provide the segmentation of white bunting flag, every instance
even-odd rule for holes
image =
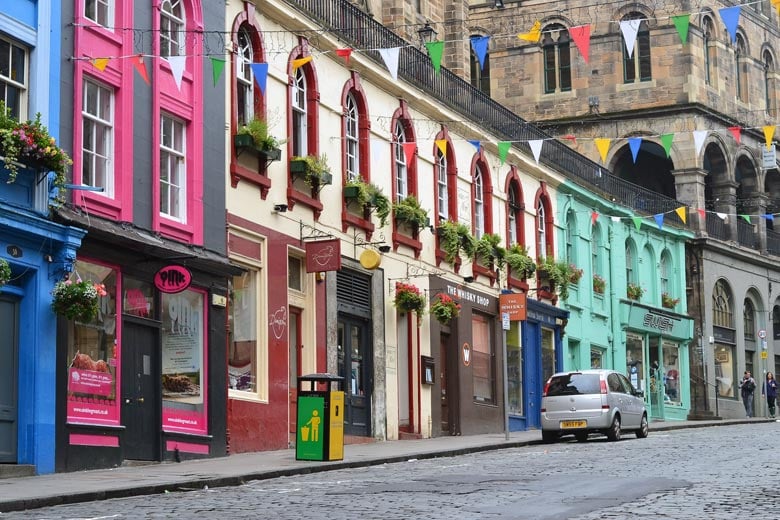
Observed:
[[[388,48],[378,49],[378,51],[385,62],[386,66],[390,73],[393,80],[397,80],[398,64],[400,47],[396,47],[394,48]]]
[[[528,143],[532,151],[534,158],[538,166],[539,162],[540,154],[543,140],[529,140]]]
[[[633,20],[621,21],[620,26],[624,39],[629,58],[632,58],[632,55],[639,27],[642,20],[635,19]]]
[[[181,90],[181,84],[184,70],[186,62],[186,56],[169,56],[166,58],[170,66],[178,89]]]
[[[692,131],[695,145],[696,153],[697,157],[701,152],[704,142],[708,135],[708,130],[698,130],[693,132]]]

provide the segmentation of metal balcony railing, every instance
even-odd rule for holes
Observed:
[[[706,213],[706,229],[708,236],[719,239],[724,241],[729,239],[729,231],[727,226],[723,219],[712,213]]]
[[[774,255],[780,255],[780,233],[771,230],[767,230],[767,253]]]
[[[743,246],[754,249],[759,249],[758,235],[755,231],[755,225],[739,220],[737,223],[737,227],[738,243]]]

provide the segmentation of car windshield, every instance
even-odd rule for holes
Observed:
[[[563,375],[553,377],[550,382],[546,396],[574,395],[585,394],[596,394],[600,393],[600,382],[598,374],[585,374],[576,373]]]

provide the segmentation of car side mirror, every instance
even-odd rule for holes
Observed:
[[[641,390],[636,390],[635,388],[634,395],[637,395],[635,396],[644,398],[644,392]]]

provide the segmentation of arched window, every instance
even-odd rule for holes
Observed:
[[[755,341],[756,333],[755,326],[755,310],[754,305],[751,299],[747,298],[744,300],[743,311],[743,315],[744,337],[746,340]]]
[[[765,93],[765,110],[769,115],[774,116],[776,112],[775,107],[775,89],[773,77],[775,73],[773,59],[771,53],[766,49],[763,54],[763,62],[764,76],[763,74]]]
[[[591,255],[592,271],[594,275],[602,275],[602,268],[599,254],[601,243],[601,230],[599,224],[595,224],[592,229],[591,244]]]
[[[354,181],[360,177],[359,167],[360,163],[360,156],[358,118],[359,117],[357,104],[354,95],[350,92],[346,98],[346,104],[344,113],[345,143],[345,155],[346,175],[347,181]]]
[[[507,210],[508,220],[508,245],[519,244],[521,240],[520,235],[520,217],[522,209],[519,199],[519,196],[516,182],[511,182],[508,192]]]
[[[566,246],[566,260],[572,264],[576,264],[576,246],[575,242],[576,232],[576,218],[575,213],[572,209],[567,212],[566,223],[566,233],[565,237],[566,241],[565,248]]]
[[[185,55],[184,43],[185,27],[185,14],[182,0],[163,0],[160,6],[160,55],[164,57]]]
[[[394,133],[394,149],[396,201],[403,200],[409,193],[409,184],[407,163],[405,151],[403,146],[406,141],[406,134],[402,122],[398,121],[395,126]]]
[[[660,273],[660,289],[662,294],[666,294],[672,297],[671,276],[672,265],[671,261],[671,257],[668,251],[664,251],[661,256],[659,275]]]
[[[302,157],[308,155],[308,142],[307,81],[304,72],[303,67],[299,67],[295,73],[293,86],[292,115],[292,134],[291,138],[292,152],[294,156]]]
[[[624,78],[624,83],[634,83],[640,81],[649,81],[652,79],[651,70],[651,54],[649,29],[646,18],[639,13],[633,13],[624,18],[624,21],[634,21],[639,24],[637,35],[630,57],[624,41],[622,46],[623,52]]]
[[[773,308],[772,316],[773,330],[773,339],[777,340],[780,339],[780,306],[776,305]]]
[[[712,54],[715,45],[713,25],[712,21],[708,16],[703,19],[703,41],[705,84],[711,85],[713,62],[713,58]]]
[[[446,156],[437,147],[435,162],[437,193],[437,212],[439,220],[447,220],[449,216],[449,196],[447,163]]]
[[[719,280],[715,285],[713,291],[713,325],[733,329],[734,327],[732,302],[731,293],[723,280]]]
[[[745,40],[741,34],[738,34],[736,38],[735,50],[736,94],[738,100],[744,102],[748,102],[748,65],[749,57],[747,54],[747,48]]]
[[[637,282],[636,277],[636,257],[635,253],[634,246],[631,240],[627,240],[625,245],[626,273],[626,283],[631,283],[635,284]]]
[[[255,104],[254,95],[254,83],[250,66],[254,61],[254,53],[251,36],[247,27],[242,26],[237,33],[238,51],[236,57],[236,98],[237,120],[237,125],[244,125],[251,121],[254,116],[254,108]]]
[[[567,29],[559,24],[552,24],[543,30],[542,44],[544,65],[544,92],[549,93],[571,91],[571,62],[570,37]]]
[[[485,197],[483,179],[483,173],[479,167],[474,170],[473,181],[474,205],[474,226],[475,236],[478,240],[483,236],[486,231],[485,228]]]

